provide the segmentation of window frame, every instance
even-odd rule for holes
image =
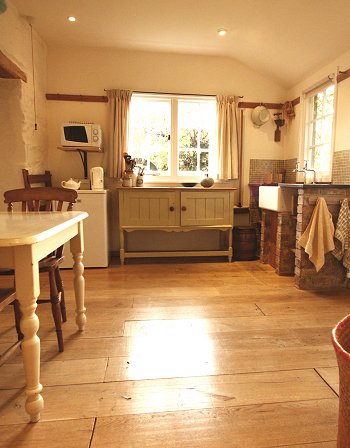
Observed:
[[[186,174],[184,175],[178,174],[178,155],[179,151],[178,142],[178,107],[179,101],[208,102],[212,102],[215,108],[215,117],[213,125],[213,147],[210,152],[212,156],[209,161],[208,173],[210,177],[217,177],[218,159],[218,155],[216,133],[216,96],[171,94],[143,93],[133,93],[131,101],[132,102],[133,97],[149,100],[170,100],[171,109],[170,110],[170,137],[169,175],[155,174],[145,173],[145,181],[148,183],[164,183],[199,182],[203,179],[206,173],[203,170],[203,174]],[[131,131],[131,122],[129,122],[129,136]],[[129,147],[129,151],[132,156],[132,148]]]
[[[337,84],[328,79],[326,80],[328,81],[319,83],[318,85],[305,91],[303,95],[304,112],[303,115],[303,135],[302,158],[304,165],[307,160],[307,165],[309,169],[314,169],[315,149],[326,144],[330,144],[330,160],[328,170],[316,170],[316,181],[321,182],[331,182],[332,178],[332,171],[334,150],[335,134],[336,112]],[[315,128],[317,121],[323,121],[332,116],[332,134],[329,142],[323,141],[317,144],[310,145],[310,140],[309,135]],[[322,113],[321,117],[312,117],[313,107],[313,98],[318,94],[323,92],[324,93]],[[326,90],[332,85],[334,86],[333,99],[333,113],[324,113],[325,96]]]

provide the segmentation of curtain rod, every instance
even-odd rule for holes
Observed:
[[[196,96],[211,97],[215,97],[218,95],[214,94],[210,94],[190,93],[184,93],[164,92],[158,92],[142,91],[138,91],[134,90],[136,91],[132,91],[132,93],[140,94],[144,94],[163,95],[170,95],[189,96]],[[245,98],[242,96],[236,96],[239,98]],[[109,90],[110,89],[104,89],[105,92]],[[236,95],[231,95],[234,96]]]

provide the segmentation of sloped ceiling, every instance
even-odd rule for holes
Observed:
[[[48,45],[105,47],[153,51],[214,55],[231,57],[273,79],[286,88],[293,86],[314,70],[318,69],[350,48],[350,0],[344,0],[132,0],[11,0],[21,14],[32,17],[33,26]],[[216,35],[219,28],[227,29],[227,35],[223,37]],[[78,19],[75,23],[69,23],[66,18],[72,15]]]

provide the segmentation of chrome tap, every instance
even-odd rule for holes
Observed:
[[[304,170],[303,168],[304,174],[304,183],[310,183],[315,184],[316,182],[316,171],[313,169],[309,169],[307,165],[308,163],[306,159],[304,162]],[[308,178],[307,173],[308,173],[311,172],[313,173],[313,177],[311,182],[309,182],[310,179]]]
[[[301,169],[300,168],[300,162],[296,162],[296,166],[295,167],[292,171],[293,172],[297,172],[295,173],[301,172],[305,173],[305,168]]]

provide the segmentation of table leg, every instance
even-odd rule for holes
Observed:
[[[85,315],[86,309],[84,305],[85,295],[85,280],[83,276],[84,266],[82,262],[84,246],[83,241],[83,224],[81,221],[79,224],[79,231],[78,235],[73,238],[70,243],[70,246],[74,262],[73,269],[74,280],[74,284],[76,307],[76,323],[80,331],[84,330],[85,325],[87,320]]]
[[[124,236],[124,231],[122,228],[120,231],[120,261],[121,265],[124,265],[125,261],[125,254],[124,243],[125,245]]]
[[[229,253],[228,258],[228,262],[232,262],[233,253],[232,244],[232,233],[233,229],[229,229],[228,232],[228,249]]]
[[[20,326],[22,332],[24,336],[22,343],[22,350],[23,360],[26,382],[26,398],[25,408],[30,417],[31,422],[38,422],[40,418],[40,413],[43,408],[43,399],[41,395],[42,387],[40,383],[40,340],[36,333],[39,328],[39,320],[35,312],[37,305],[36,300],[40,293],[39,274],[38,262],[33,259],[31,246],[21,246],[15,249],[15,267],[16,289],[22,315]]]

